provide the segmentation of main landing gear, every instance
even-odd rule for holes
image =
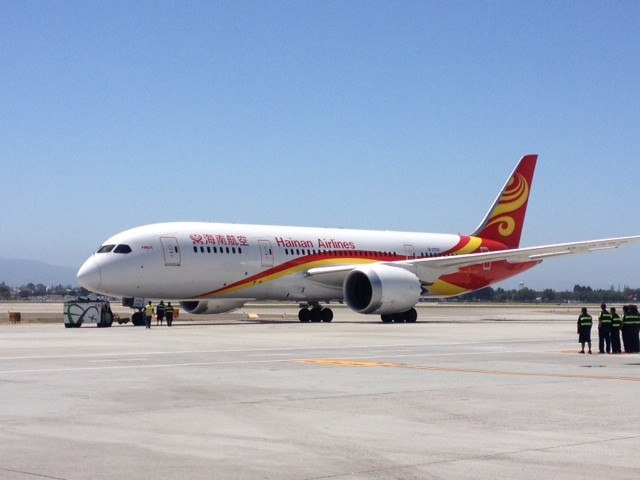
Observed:
[[[382,322],[387,323],[395,322],[398,323],[406,322],[408,323],[412,323],[416,322],[417,318],[417,311],[413,308],[405,312],[400,313],[388,314],[381,315]]]
[[[319,305],[312,305],[308,308],[304,307],[299,310],[298,317],[299,321],[304,323],[331,322],[333,318],[333,311],[329,308],[324,308]],[[415,323],[417,320],[417,312],[414,307],[409,310],[399,313],[381,315],[381,319],[383,323],[404,323]]]
[[[299,321],[304,323],[313,322],[331,322],[333,318],[333,311],[329,308],[324,308],[319,305],[314,305],[309,308],[301,308],[298,314]]]

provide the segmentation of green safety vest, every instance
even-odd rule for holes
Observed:
[[[612,316],[612,328],[619,329],[621,325],[622,321],[622,319],[617,313],[615,317]]]
[[[579,327],[580,326],[587,326],[591,327],[592,325],[592,317],[589,315],[581,315],[578,320]]]
[[[640,317],[636,314],[628,314],[623,316],[623,323],[626,325],[633,325],[640,324]]]
[[[610,313],[606,312],[602,312],[599,317],[599,321],[600,320],[602,324],[611,324],[612,322],[612,316]]]

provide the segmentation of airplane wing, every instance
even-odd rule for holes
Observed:
[[[464,268],[489,262],[502,261],[517,263],[540,262],[545,259],[568,255],[587,253],[613,249],[629,245],[640,244],[640,236],[623,237],[540,246],[520,248],[489,252],[405,260],[393,262],[382,262],[388,265],[404,268],[411,271],[417,275],[422,283],[428,285],[436,281],[440,276],[455,273]],[[332,267],[321,267],[309,269],[304,275],[324,285],[339,288],[348,272],[358,267],[360,265],[345,265]]]

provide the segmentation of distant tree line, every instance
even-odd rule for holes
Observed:
[[[507,290],[500,288],[495,289],[489,287],[457,297],[462,301],[506,303],[510,302],[519,303],[568,303],[572,302],[585,303],[619,303],[632,302],[640,298],[640,289],[624,288],[623,290],[603,289],[594,289],[590,287],[575,284],[572,291],[556,291],[552,289],[546,289],[539,291],[524,287],[519,289]]]
[[[55,296],[85,296],[90,293],[85,289],[80,287],[73,287],[70,285],[65,286],[61,285],[51,286],[46,286],[40,283],[36,284],[31,283],[15,288],[9,287],[3,281],[0,285],[0,299],[4,300],[19,299],[31,299],[40,297]]]

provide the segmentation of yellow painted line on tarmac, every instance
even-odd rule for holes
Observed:
[[[311,360],[294,360],[293,363],[301,363],[323,365],[341,366],[354,367],[401,367],[404,365],[390,362],[373,362],[349,360],[331,359],[313,359]]]
[[[412,365],[390,362],[371,362],[341,359],[309,359],[307,360],[291,360],[295,363],[318,365],[349,367],[384,367],[408,369],[455,373],[465,373],[489,375],[552,378],[592,380],[602,380],[636,382],[640,382],[640,377],[596,375],[551,373],[512,371],[489,370],[466,368],[443,367],[423,365]]]

